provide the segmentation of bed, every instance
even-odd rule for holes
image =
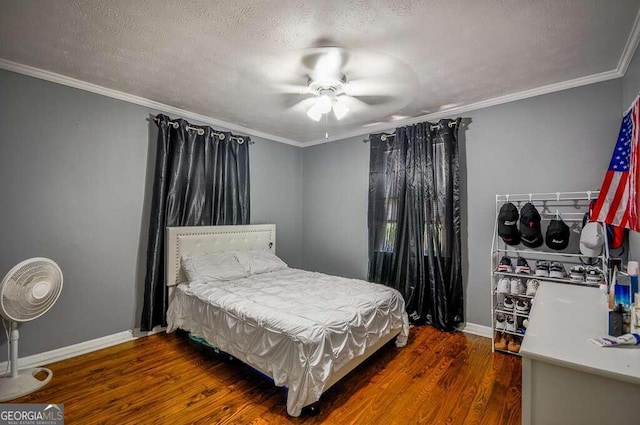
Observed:
[[[167,227],[166,242],[166,281],[170,296],[167,332],[182,329],[240,360],[273,379],[275,385],[287,387],[287,413],[292,416],[299,416],[303,407],[316,403],[324,392],[381,347],[395,338],[395,345],[402,348],[407,342],[409,325],[404,302],[399,292],[383,285],[289,268],[248,275],[237,279],[221,281],[187,281],[181,259],[225,252],[236,253],[275,252],[276,231],[275,224],[259,225],[190,227]]]

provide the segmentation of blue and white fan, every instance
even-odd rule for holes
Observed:
[[[18,323],[34,320],[48,311],[56,302],[61,292],[63,284],[63,277],[60,267],[53,261],[46,258],[33,258],[22,262],[10,270],[0,284],[0,315],[11,323],[10,332],[6,330],[9,349],[10,374],[0,378],[0,402],[11,400],[32,393],[47,384],[51,379],[53,374],[51,370],[39,367],[18,371]],[[35,376],[43,371],[47,377],[41,380]]]

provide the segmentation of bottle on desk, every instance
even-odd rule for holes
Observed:
[[[640,333],[640,295],[638,285],[638,274],[640,270],[638,262],[634,261],[628,261],[627,271],[630,276],[630,297],[633,302],[630,309],[631,323],[631,330],[635,333]]]
[[[622,333],[626,334],[631,332],[631,309],[632,305],[631,300],[632,300],[631,283],[631,277],[626,273],[619,272],[616,277],[615,296],[615,304],[622,313]]]
[[[640,334],[640,294],[636,292],[635,297],[635,302],[631,310],[631,326],[632,332]]]
[[[614,336],[618,336],[631,332],[631,320],[632,316],[631,305],[631,280],[629,274],[625,273],[619,272],[617,267],[614,267],[612,274],[611,286],[609,290],[609,335]]]
[[[630,277],[631,291],[631,299],[633,300],[634,295],[639,292],[638,283],[638,275],[640,268],[638,262],[634,261],[629,261],[627,267],[627,271]]]

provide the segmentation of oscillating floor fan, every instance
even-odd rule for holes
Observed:
[[[18,371],[18,323],[34,320],[48,311],[57,300],[61,292],[63,284],[63,278],[61,270],[54,261],[44,258],[34,258],[21,262],[9,271],[0,284],[0,315],[11,322],[9,339],[10,355],[9,359],[11,370],[10,375],[0,378],[0,402],[14,399],[33,392],[47,384],[51,379],[53,374],[51,370],[39,367]],[[41,380],[35,376],[43,371],[47,377]]]

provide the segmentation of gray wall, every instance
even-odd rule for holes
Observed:
[[[303,151],[303,184],[303,265],[306,269],[355,278],[366,279],[367,269],[367,213],[368,191],[369,145],[362,143],[363,136],[306,148]]]
[[[490,251],[495,211],[495,194],[565,191],[599,189],[620,123],[621,83],[619,79],[475,111],[463,116],[472,122],[461,133],[463,204],[463,265],[466,294],[467,322],[490,326],[490,289]],[[366,277],[367,247],[366,223],[369,151],[361,136],[304,149],[303,244],[303,266],[308,269],[360,278]]]
[[[622,106],[621,110],[623,114],[631,105],[640,92],[640,55],[637,49],[622,81]],[[630,232],[629,237],[629,259],[638,261],[640,258],[640,235],[635,232]]]
[[[6,71],[0,70],[0,235],[0,277],[19,261],[36,256],[50,257],[59,263],[64,273],[65,285],[59,301],[46,315],[32,322],[21,325],[20,353],[22,357],[138,327],[142,293],[147,226],[156,130],[147,120],[155,111],[121,101]],[[277,249],[280,256],[292,266],[301,266],[302,188],[302,149],[254,137],[256,143],[250,150],[252,211],[252,223],[276,223],[278,227]],[[6,359],[5,337],[1,334],[0,359]]]
[[[155,156],[155,128],[147,120],[155,111],[113,99],[5,71],[0,72],[0,224],[4,241],[0,246],[0,276],[21,259],[42,255],[57,260],[65,273],[65,287],[58,303],[41,319],[21,325],[21,357],[104,336],[137,327],[139,319],[153,161]],[[463,251],[468,322],[489,325],[489,248],[494,217],[494,194],[498,192],[575,190],[599,188],[620,122],[620,105],[628,105],[640,88],[640,66],[635,59],[624,80],[617,80],[538,97],[464,114],[472,123],[460,134],[463,165]],[[251,150],[252,223],[274,223],[278,224],[278,254],[292,266],[364,279],[367,265],[367,233],[366,224],[369,147],[359,137],[303,149],[257,138]],[[0,345],[0,360],[5,358],[5,347]]]

